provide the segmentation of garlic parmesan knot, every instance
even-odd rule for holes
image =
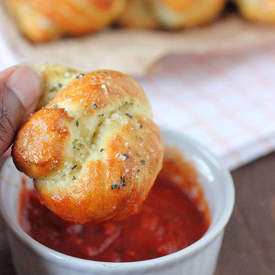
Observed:
[[[14,162],[18,169],[34,179],[35,186],[41,199],[49,209],[64,219],[79,223],[92,222],[96,223],[107,220],[119,220],[137,212],[139,207],[147,196],[162,166],[163,154],[163,146],[160,130],[153,121],[150,106],[142,88],[133,78],[118,72],[105,70],[88,73],[80,73],[74,70],[55,65],[40,65],[39,69],[44,77],[45,92],[39,105],[44,107],[32,115],[19,131],[15,140],[12,153]]]
[[[53,0],[5,0],[6,6],[15,19],[19,28],[26,37],[33,42],[45,42],[56,39],[63,36],[76,36],[97,31],[102,29],[109,25],[120,13],[123,9],[125,4],[125,0]]]

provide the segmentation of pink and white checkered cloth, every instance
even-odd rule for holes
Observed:
[[[275,47],[228,55],[196,56],[170,56],[163,59],[152,74],[140,80],[151,101],[156,120],[161,125],[190,135],[199,140],[213,151],[224,163],[228,168],[233,169],[274,150],[275,144]],[[6,46],[0,35],[0,69],[15,64],[17,60],[10,49]]]
[[[228,55],[196,56],[171,56],[164,58],[151,76],[141,81],[149,96],[157,122],[162,125],[190,135],[197,139],[211,149],[224,163],[228,168],[233,169],[274,150],[275,146],[275,51],[275,47],[256,50],[246,53],[240,53]]]

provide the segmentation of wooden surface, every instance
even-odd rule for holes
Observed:
[[[275,152],[233,172],[233,176],[236,190],[236,202],[234,212],[226,231],[223,245],[217,269],[216,275],[270,275],[275,274]]]
[[[273,275],[275,270],[275,152],[233,172],[236,190],[236,204],[234,212],[225,234],[224,242],[215,275]],[[0,275],[15,275],[5,237],[3,230],[3,222],[0,221]]]

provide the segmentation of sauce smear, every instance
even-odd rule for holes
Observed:
[[[63,220],[52,213],[41,203],[35,191],[22,188],[19,216],[19,220],[23,230],[33,238],[48,247],[65,254],[85,259],[112,262],[124,262],[146,260],[166,255],[182,249],[190,245],[202,237],[209,227],[210,217],[207,203],[204,198],[203,192],[197,182],[196,172],[191,165],[180,157],[174,150],[170,149],[166,154],[163,167],[148,197],[140,209],[139,213],[119,222],[106,222],[99,225],[86,224],[82,225],[74,224]]]

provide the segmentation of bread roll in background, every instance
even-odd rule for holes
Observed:
[[[275,24],[275,0],[235,0],[243,17],[252,21],[265,23],[274,24]]]
[[[32,115],[19,131],[15,140],[12,153],[14,162],[18,169],[34,179],[35,186],[41,199],[49,209],[64,219],[79,223],[92,222],[96,223],[107,220],[119,220],[137,212],[139,207],[147,196],[161,168],[163,159],[163,146],[160,130],[153,121],[150,107],[144,92],[139,84],[131,77],[118,72],[105,70],[88,73],[80,73],[74,70],[55,65],[42,65],[38,67],[45,79],[45,91],[39,106],[46,105]]]
[[[125,0],[110,0],[106,1],[98,0],[45,0],[4,0],[11,14],[13,14],[17,22],[19,28],[28,39],[34,42],[44,42],[56,39],[67,35],[76,36],[100,30],[109,25],[120,13],[124,9]]]
[[[227,1],[225,0],[127,0],[124,12],[119,17],[118,22],[121,26],[131,28],[138,28],[151,29],[159,27],[167,29],[182,29],[187,27],[198,26],[210,22],[216,18],[223,9]]]
[[[195,26],[197,26],[208,23],[214,20],[220,13],[226,4],[227,0],[151,0],[154,10],[161,25],[166,28],[171,29],[177,29]]]
[[[126,3],[124,11],[121,13],[119,17],[117,22],[120,26],[128,28],[141,29],[155,29],[159,27],[160,27],[160,25],[156,15],[153,9],[153,7],[150,1],[146,0],[127,0]]]

